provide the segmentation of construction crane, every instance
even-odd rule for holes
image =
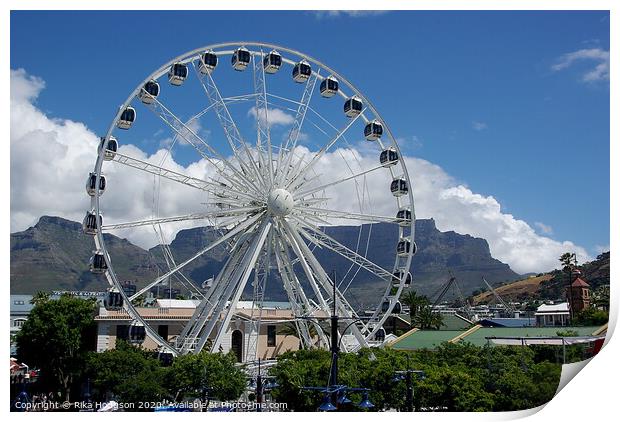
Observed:
[[[483,276],[482,278],[483,282],[484,282],[493,295],[494,297],[504,308],[505,309],[513,314],[516,312],[516,309],[512,306],[505,302],[503,299],[496,291],[488,282]]]

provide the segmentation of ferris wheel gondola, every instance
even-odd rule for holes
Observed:
[[[199,69],[202,74],[207,74],[213,71],[216,67],[218,63],[218,58],[216,54],[211,50],[207,50],[201,55],[201,59],[199,65]]]

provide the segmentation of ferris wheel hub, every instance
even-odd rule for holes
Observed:
[[[294,207],[294,202],[293,197],[287,190],[280,188],[271,191],[268,197],[267,202],[268,211],[274,215],[281,217],[290,214]]]

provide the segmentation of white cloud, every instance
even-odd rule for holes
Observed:
[[[540,232],[544,234],[549,235],[553,234],[553,229],[552,227],[541,222],[535,222],[534,225],[538,228]]]
[[[442,231],[453,231],[487,239],[493,257],[507,263],[518,273],[547,271],[559,266],[558,256],[567,251],[576,251],[581,263],[591,259],[586,250],[570,241],[560,242],[539,234],[526,222],[502,211],[501,206],[494,197],[477,194],[456,181],[440,167],[422,159],[406,157],[407,168],[413,187],[416,214],[417,218],[434,218],[438,229]],[[390,176],[387,170],[380,169],[365,179],[359,178],[357,183],[349,181],[327,189],[325,196],[338,199],[328,207],[349,212],[360,212],[391,216],[396,215],[397,207],[389,190]],[[326,154],[316,167],[316,172],[324,182],[344,178],[361,169],[367,169],[377,165],[377,154],[360,154],[357,150],[341,149]],[[298,147],[298,154],[310,157],[312,153],[303,147]],[[370,204],[364,195],[365,187],[371,196]],[[351,168],[345,166],[345,160]],[[363,208],[358,206],[363,201]]]
[[[323,10],[318,11],[313,11],[313,12],[317,18],[332,18],[344,16],[356,18],[363,17],[376,16],[384,14],[389,11],[383,10]]]
[[[81,123],[68,120],[49,118],[33,104],[45,84],[39,79],[29,76],[21,70],[11,70],[11,129],[10,134],[11,156],[11,232],[23,230],[35,224],[41,215],[54,215],[80,222],[90,207],[90,200],[85,190],[86,177],[93,170],[99,137]],[[107,188],[101,199],[101,204],[104,215],[104,224],[116,223],[144,219],[153,215],[153,196],[158,193],[168,200],[160,202],[159,214],[165,217],[199,211],[191,205],[203,202],[206,194],[201,195],[195,189],[164,180],[161,184],[154,184],[153,177],[119,164],[106,162],[103,171],[107,179]],[[213,170],[202,160],[184,168],[168,157],[164,165],[166,168],[200,178],[206,178]],[[122,138],[119,152],[158,165],[166,153],[163,149],[149,156],[134,145],[122,145]],[[143,246],[152,246],[155,238],[153,231],[142,228],[117,233],[122,237],[126,237]],[[181,226],[167,225],[166,229],[168,236],[172,236]]]
[[[558,60],[556,64],[552,65],[551,69],[555,71],[560,71],[565,69],[580,61],[593,61],[598,63],[591,69],[582,75],[582,80],[586,82],[592,82],[604,80],[609,80],[610,60],[610,53],[600,48],[592,48],[588,49],[582,49],[562,55]]]
[[[23,230],[35,223],[41,215],[56,215],[80,222],[91,203],[84,189],[84,182],[95,161],[98,137],[81,123],[48,117],[33,104],[45,84],[40,80],[19,70],[11,72],[11,232]],[[484,238],[489,242],[492,256],[509,264],[516,272],[538,272],[558,267],[558,257],[565,251],[575,251],[581,263],[591,258],[584,249],[569,241],[560,242],[539,234],[527,223],[504,212],[495,198],[478,194],[458,183],[440,167],[422,159],[405,157],[415,196],[417,218],[434,218],[439,230],[458,232]],[[101,200],[105,224],[145,219],[153,215],[174,216],[203,210],[201,203],[208,201],[206,194],[170,181],[154,182],[154,178],[122,165],[106,162],[104,169],[109,184]],[[331,208],[351,212],[371,212],[392,217],[397,211],[396,203],[389,190],[390,174],[387,169],[380,169],[367,177],[337,185],[327,190]],[[360,170],[377,166],[378,152],[365,149],[339,149],[330,151],[317,164],[311,176],[318,175],[322,183],[345,177]],[[196,177],[205,178],[211,176],[213,166],[202,160],[183,167],[168,156],[164,167]],[[144,247],[152,246],[158,243],[152,228],[118,232],[122,236]],[[120,152],[158,165],[166,153],[162,149],[149,156],[135,145],[121,145]],[[189,224],[165,224],[166,237],[169,242],[178,231]],[[314,153],[304,146],[297,146],[296,153],[308,160]],[[160,198],[158,210],[152,208],[158,193]]]
[[[481,131],[487,129],[488,127],[488,125],[486,123],[477,121],[473,121],[472,124],[472,128],[477,131]]]
[[[268,121],[269,126],[271,127],[279,125],[284,126],[293,124],[295,119],[293,115],[287,113],[282,110],[275,108],[269,108],[266,114],[262,108],[259,113],[256,108],[257,107],[251,107],[247,114],[255,119],[260,119],[261,124],[265,125]]]

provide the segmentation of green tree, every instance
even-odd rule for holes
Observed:
[[[573,323],[578,326],[600,326],[605,324],[609,321],[609,316],[607,312],[593,308],[594,307],[588,307],[590,308],[584,309],[576,314],[573,320]]]
[[[552,398],[558,386],[561,366],[545,361],[535,363],[535,352],[529,348],[490,346],[480,347],[467,343],[444,343],[435,350],[420,350],[406,352],[390,349],[362,349],[356,353],[341,353],[339,360],[339,383],[353,387],[370,388],[370,399],[376,405],[373,410],[404,409],[405,401],[405,383],[392,380],[396,371],[408,369],[423,370],[427,377],[414,380],[414,406],[418,410],[479,411],[501,411],[526,409],[544,404]],[[329,383],[330,353],[324,350],[303,350],[282,355],[270,373],[275,376],[280,387],[273,392],[275,400],[288,403],[288,409],[296,411],[315,411],[322,400],[322,393],[302,389],[308,386],[325,386]],[[360,400],[359,394],[352,393],[348,396],[354,403]]]
[[[170,368],[166,382],[169,389],[175,398],[181,398],[187,396],[200,397],[205,388],[209,388],[209,396],[222,400],[233,400],[238,399],[245,389],[247,383],[245,375],[236,364],[236,358],[233,352],[226,354],[203,351],[196,355],[190,354],[177,357]]]
[[[415,291],[411,290],[404,295],[400,297],[400,301],[405,304],[409,306],[409,312],[412,322],[415,318],[421,312],[423,308],[428,307],[430,303],[427,297],[418,295]]]
[[[48,301],[50,298],[50,293],[42,291],[38,291],[29,302],[34,305]]]
[[[169,397],[163,382],[166,371],[152,353],[121,340],[117,340],[115,349],[98,353],[92,352],[87,356],[85,375],[90,381],[94,389],[94,396],[100,400],[107,400],[112,396],[123,402],[134,403],[160,400]]]
[[[418,313],[412,321],[412,325],[417,327],[423,330],[432,329],[439,330],[443,324],[443,316],[439,313],[432,310],[431,306],[424,306]]]
[[[40,368],[45,386],[62,392],[66,400],[70,399],[71,387],[74,381],[80,374],[84,358],[88,349],[94,347],[94,335],[95,329],[94,316],[96,309],[96,300],[85,300],[66,295],[61,296],[58,300],[51,300],[43,295],[37,295],[35,305],[30,313],[29,317],[16,336],[17,354],[19,360],[25,362],[32,367]]]

